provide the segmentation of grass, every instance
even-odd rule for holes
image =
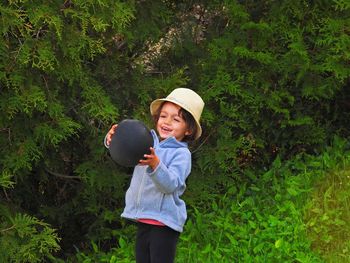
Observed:
[[[308,236],[312,243],[312,248],[320,254],[324,258],[326,262],[336,263],[340,262],[345,263],[350,262],[350,175],[350,168],[348,168],[343,170],[327,173],[325,177],[316,184],[310,200],[306,206],[305,215]]]

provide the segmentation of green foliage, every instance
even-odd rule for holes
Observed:
[[[307,215],[309,235],[313,245],[313,248],[321,254],[329,262],[349,262],[350,254],[350,243],[349,245],[350,230],[348,224],[350,216],[349,211],[350,190],[349,187],[349,173],[346,169],[345,171],[334,172],[330,174],[321,182],[317,184],[317,189],[314,194],[312,200],[308,203]]]
[[[46,1],[5,1],[0,4],[1,21],[0,54],[0,90],[1,94],[0,139],[0,182],[2,187],[9,188],[1,195],[7,198],[9,206],[17,207],[14,218],[27,220],[28,227],[32,225],[40,225],[43,231],[34,231],[37,227],[21,236],[12,234],[10,244],[8,236],[0,236],[1,243],[18,249],[2,249],[2,255],[6,262],[36,262],[42,260],[61,248],[54,240],[58,240],[56,232],[52,231],[40,218],[57,226],[60,236],[64,236],[67,241],[73,235],[84,236],[76,228],[75,218],[87,213],[83,233],[90,226],[92,221],[108,225],[111,216],[105,217],[109,210],[104,206],[113,206],[103,200],[95,200],[96,195],[102,197],[101,192],[106,191],[105,199],[109,197],[116,203],[120,202],[125,178],[118,174],[122,173],[114,166],[112,174],[103,164],[107,158],[101,143],[105,132],[111,123],[116,121],[119,109],[111,102],[106,90],[93,73],[99,56],[114,48],[112,40],[116,34],[121,34],[134,18],[135,8],[132,1],[52,1],[49,6]],[[94,172],[79,173],[82,167],[94,161]],[[63,242],[63,249],[73,250],[73,246]],[[88,182],[98,188],[84,188],[84,182]],[[122,58],[112,61],[117,65],[124,63]],[[111,234],[105,234],[99,238],[111,238]],[[112,214],[116,219],[120,209]],[[5,224],[3,216],[0,222]],[[25,213],[36,216],[28,217]],[[89,202],[90,198],[96,202]],[[104,229],[97,227],[92,229]]]
[[[310,242],[307,237],[302,210],[305,198],[310,190],[312,183],[322,171],[322,166],[314,168],[314,157],[300,156],[282,165],[281,159],[277,156],[271,168],[262,174],[247,171],[245,175],[252,179],[251,183],[240,183],[236,186],[226,187],[226,193],[215,197],[207,209],[193,207],[189,213],[190,217],[186,230],[182,236],[179,248],[178,262],[280,262],[323,262],[311,249]]]
[[[102,251],[100,247],[96,243],[92,242],[89,251],[91,253],[77,251],[75,258],[71,260],[74,262],[91,263],[95,262],[122,263],[130,263],[135,262],[134,251],[135,242],[134,238],[135,234],[135,226],[125,226],[123,230],[118,233],[119,238],[117,240],[116,244],[113,244],[111,249],[107,252]],[[116,247],[113,246],[116,245]]]
[[[338,139],[335,143],[334,147],[330,153],[326,153],[321,157],[325,167],[332,169],[316,182],[314,189],[305,208],[305,212],[304,219],[306,223],[309,238],[311,239],[313,249],[322,255],[326,262],[349,262],[350,256],[350,228],[348,224],[350,217],[349,207],[350,201],[350,189],[349,154],[344,155],[344,142]]]
[[[56,230],[52,229],[50,225],[31,216],[24,214],[18,213],[14,215],[11,214],[4,205],[1,205],[1,216],[0,243],[1,247],[0,254],[0,260],[3,262],[41,262],[48,256],[59,249],[60,247],[58,243],[60,239],[57,234]]]
[[[15,207],[11,218],[22,217],[36,224],[52,224],[58,233],[49,231],[36,240],[37,232],[27,232],[28,245],[19,235],[12,236],[19,248],[37,247],[51,236],[50,246],[33,256],[39,261],[47,257],[52,261],[76,259],[80,262],[132,262],[132,229],[125,227],[119,216],[124,204],[123,197],[132,171],[115,165],[108,156],[103,144],[103,138],[111,124],[126,118],[138,118],[152,126],[148,111],[149,104],[154,98],[166,96],[175,87],[190,87],[202,96],[206,104],[202,117],[203,133],[201,140],[191,145],[193,153],[193,170],[185,197],[192,213],[179,247],[179,261],[221,262],[234,256],[241,261],[308,262],[321,260],[311,250],[300,210],[312,186],[312,178],[324,175],[321,171],[328,159],[313,161],[305,160],[300,153],[320,153],[336,134],[346,138],[349,134],[349,29],[349,1],[199,1],[195,3],[191,1],[117,1],[107,0],[41,1],[12,0],[1,2],[0,49],[0,185],[3,189],[0,194],[7,207]],[[1,217],[2,230],[11,227],[6,217]],[[4,250],[2,256],[10,261],[17,256]],[[60,251],[51,241],[57,239],[57,234],[61,237]],[[203,236],[214,222],[212,235]],[[323,210],[314,219],[322,221]],[[152,47],[161,51],[154,55]],[[2,234],[0,243],[6,242]]]
[[[4,188],[9,188],[14,186],[14,182],[11,180],[13,176],[14,175],[12,175],[7,171],[2,171],[1,175],[0,176],[0,186]]]
[[[260,161],[264,161],[264,155],[270,159],[272,148],[276,149],[284,156],[290,156],[290,151],[309,150],[322,143],[331,135],[332,130],[327,130],[324,117],[329,111],[328,105],[335,94],[349,79],[348,67],[344,64],[348,51],[344,46],[335,42],[347,43],[349,35],[343,31],[349,21],[346,11],[335,11],[332,3],[312,4],[302,1],[292,2],[266,2],[260,6],[251,2],[247,3],[245,8],[236,8],[237,3],[226,6],[226,27],[219,36],[215,35],[207,44],[208,53],[201,60],[202,67],[199,88],[209,106],[210,115],[216,116],[215,122],[211,126],[216,141],[222,140],[215,152],[222,156],[219,165],[231,164],[230,159],[238,159],[241,145],[234,146],[236,139],[243,134],[252,136],[257,143],[252,145],[259,157]],[[256,13],[249,13],[249,7],[253,9],[268,10],[265,14],[259,13],[261,17],[256,17]],[[325,5],[329,5],[329,13],[325,16]],[[222,144],[233,146],[229,152]]]

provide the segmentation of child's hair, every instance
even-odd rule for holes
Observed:
[[[188,142],[196,140],[195,139],[195,137],[197,133],[197,126],[195,121],[192,115],[186,110],[181,107],[180,106],[179,113],[178,111],[179,116],[183,118],[186,124],[188,129],[190,130],[191,134],[185,136],[182,141]],[[159,119],[162,108],[165,102],[163,102],[158,108],[155,115],[154,113],[153,117],[152,115],[155,126],[157,126],[157,123]]]

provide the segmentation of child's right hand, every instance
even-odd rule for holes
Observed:
[[[106,136],[106,143],[108,147],[110,143],[113,135],[114,135],[116,129],[118,125],[119,124],[115,124],[115,126],[114,124],[108,132]]]

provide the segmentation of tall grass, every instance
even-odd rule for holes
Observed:
[[[312,246],[315,251],[318,251],[327,262],[337,263],[340,262],[345,263],[350,262],[350,177],[350,167],[343,170],[330,172],[321,180],[317,183],[311,198],[306,207],[305,214],[305,218],[307,225],[308,236],[312,242]]]
[[[307,228],[308,237],[312,243],[312,248],[319,253],[326,262],[335,263],[339,262],[344,263],[350,262],[350,170],[349,152],[346,149],[350,147],[346,140],[342,140],[336,137],[332,147],[321,156],[326,172],[322,178],[315,182],[313,191],[310,195],[307,203],[305,207],[304,218]]]

